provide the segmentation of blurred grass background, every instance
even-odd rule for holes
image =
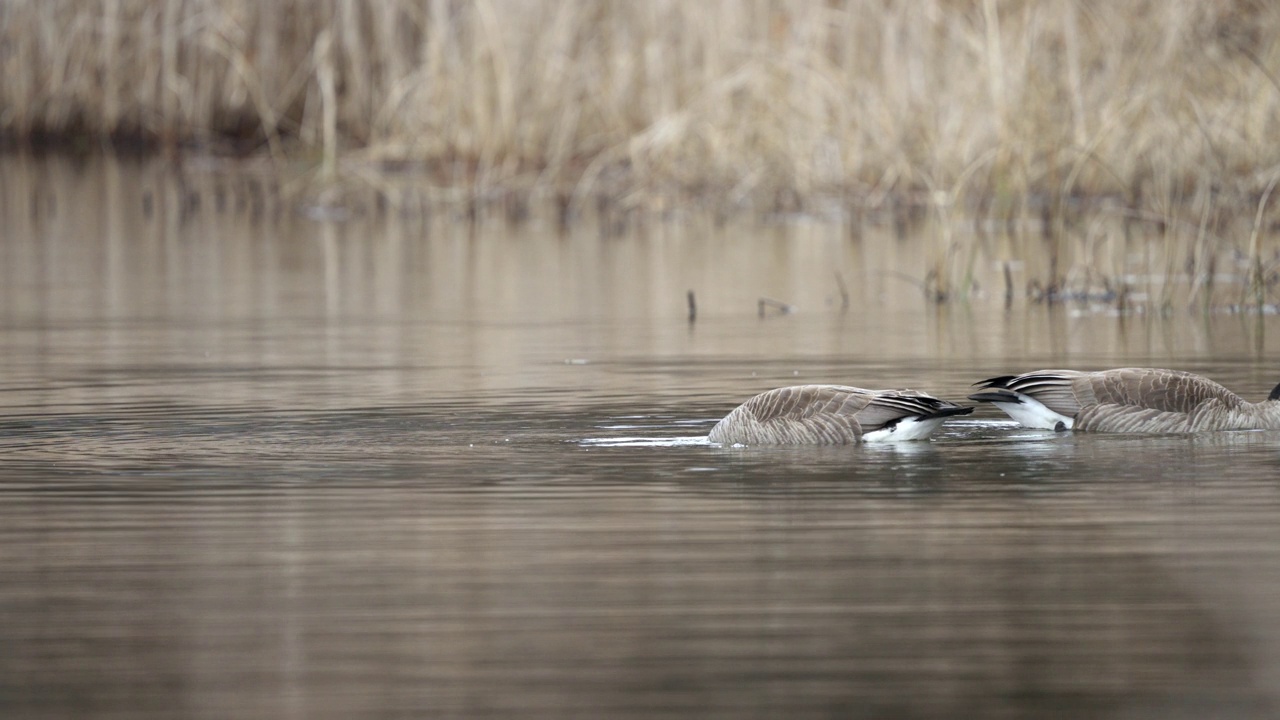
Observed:
[[[872,205],[888,196],[967,204],[997,218],[1036,212],[1079,196],[1118,198],[1124,206],[1152,211],[1202,195],[1230,211],[1252,210],[1280,165],[1280,6],[1263,0],[1085,2],[1080,0],[707,0],[616,0],[3,0],[0,8],[0,133],[9,143],[86,144],[110,137],[118,143],[257,151],[310,160],[332,171],[344,162],[422,167],[445,182],[478,189],[504,187],[536,192],[693,193],[800,208],[825,197],[855,197]]]

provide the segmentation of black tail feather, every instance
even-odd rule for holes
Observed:
[[[1021,398],[1017,393],[1003,388],[992,388],[987,390],[969,395],[968,399],[978,402],[990,402],[1021,403]]]
[[[1268,397],[1268,400],[1280,400],[1280,384],[1278,384],[1271,392]]]
[[[921,416],[924,419],[963,415],[972,413],[976,409],[972,406],[952,406],[937,408],[929,413]]]
[[[973,386],[980,386],[984,388],[1002,388],[1007,387],[1008,383],[1018,377],[1017,375],[1008,375],[990,378],[973,383]]]

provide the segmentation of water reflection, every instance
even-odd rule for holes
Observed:
[[[1247,716],[1270,711],[1270,686],[1250,680],[1275,653],[1274,634],[1238,619],[1264,616],[1277,585],[1275,434],[1240,433],[1188,438],[1134,438],[1021,432],[1001,422],[963,422],[932,442],[843,448],[724,448],[682,442],[689,424],[611,414],[608,406],[579,409],[622,434],[645,424],[654,443],[564,443],[555,428],[580,422],[580,413],[547,412],[527,434],[476,444],[460,441],[503,422],[479,412],[461,420],[434,449],[422,447],[440,432],[436,410],[241,416],[175,412],[163,426],[174,442],[129,432],[113,438],[91,417],[26,421],[23,440],[5,443],[5,569],[6,634],[7,699],[36,716],[48,696],[111,705],[117,686],[144,698],[130,710],[158,716],[184,706],[195,714],[338,716],[413,708],[440,714],[684,714],[904,716],[1203,713]],[[78,438],[85,464],[45,442],[64,433]],[[1166,474],[1136,471],[1133,457],[1165,457]]]
[[[453,222],[386,213],[317,224],[251,187],[262,177],[155,166],[5,160],[0,217],[0,645],[0,704],[6,717],[350,717],[358,715],[581,717],[1261,717],[1276,713],[1280,636],[1272,619],[1280,592],[1280,438],[1274,433],[1112,437],[1026,431],[989,409],[945,425],[930,442],[826,448],[721,448],[705,442],[706,430],[740,401],[770,387],[808,381],[919,388],[959,400],[980,377],[1046,366],[1170,365],[1202,373],[1255,397],[1276,385],[1277,318],[1183,315],[1124,317],[991,301],[935,307],[892,273],[919,273],[926,245],[872,226],[855,233],[810,221],[768,225],[656,222],[639,234],[602,238],[590,228]],[[793,315],[757,317],[761,295],[796,304]],[[698,290],[699,320],[686,322],[685,291]],[[852,308],[842,314],[834,269],[846,280]]]

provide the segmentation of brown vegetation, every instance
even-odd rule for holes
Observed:
[[[628,207],[656,207],[690,195],[764,208],[933,213],[942,221],[930,292],[949,298],[969,291],[976,256],[973,242],[952,235],[953,220],[973,218],[1042,233],[1052,249],[1040,293],[1052,299],[1080,267],[1061,263],[1104,250],[1078,210],[1105,211],[1148,233],[1177,235],[1205,281],[1232,218],[1257,220],[1242,240],[1256,288],[1269,276],[1264,257],[1276,214],[1268,197],[1280,170],[1280,8],[1265,0],[1195,2],[1037,0],[614,0],[9,0],[0,6],[0,135],[13,141],[112,138],[175,147],[187,145],[263,149],[278,159],[303,157],[326,177],[409,168],[471,199],[501,192],[563,200],[603,195]]]

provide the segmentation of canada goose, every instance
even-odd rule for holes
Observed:
[[[959,406],[913,390],[869,390],[855,387],[832,385],[804,385],[774,389],[755,396],[733,410],[713,427],[709,435],[710,442],[725,444],[845,444],[866,441],[926,439],[947,417],[970,413],[975,408]]]
[[[995,377],[976,383],[982,390],[969,396],[971,400],[993,403],[1022,425],[1035,428],[1105,432],[1181,433],[1220,430],[1280,429],[1280,385],[1273,389],[1265,402],[1250,403],[1214,381],[1188,372],[1147,368],[1122,368],[1093,372],[1062,370],[1042,370],[1014,376]]]

